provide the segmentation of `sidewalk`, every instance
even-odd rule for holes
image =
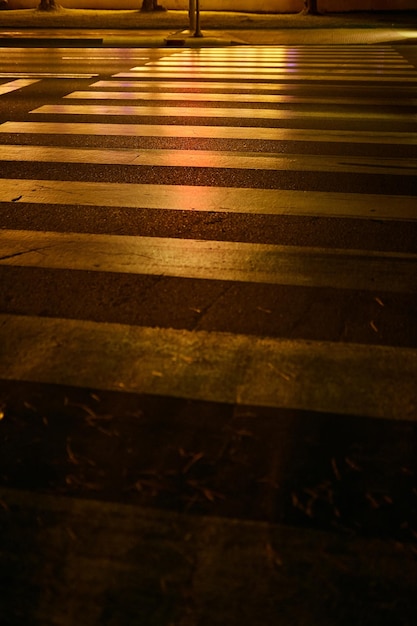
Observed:
[[[241,44],[263,45],[282,44],[377,43],[390,42],[417,43],[417,12],[389,12],[328,14],[317,16],[306,16],[299,14],[264,14],[201,11],[201,26],[203,37],[195,37],[188,32],[189,20],[187,11],[173,11],[149,13],[129,10],[89,10],[67,9],[46,13],[32,9],[0,11],[0,46],[24,45],[28,46],[47,45],[56,45],[57,41],[65,40],[65,45],[111,46],[134,47],[192,46],[196,47]]]

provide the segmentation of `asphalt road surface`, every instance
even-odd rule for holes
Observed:
[[[236,47],[192,49],[7,49],[0,62],[0,428],[1,610],[7,626],[196,625],[411,625],[417,620],[416,581],[417,257],[417,65],[413,46],[366,45]]]

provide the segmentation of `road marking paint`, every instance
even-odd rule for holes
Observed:
[[[353,72],[357,71],[361,72],[365,71],[371,72],[383,70],[391,73],[416,72],[415,66],[403,58],[388,59],[384,57],[363,59],[347,57],[343,58],[335,57],[323,58],[319,57],[315,58],[301,57],[297,55],[289,55],[278,58],[263,58],[259,59],[231,57],[218,58],[202,57],[171,57],[164,60],[147,62],[143,65],[150,69],[165,69],[169,71],[172,67],[182,71],[197,69],[211,68],[215,71],[238,69],[242,68],[246,71],[255,71],[259,68],[261,72],[268,69],[283,72],[289,70],[301,72],[336,70],[344,71],[346,69]],[[144,66],[132,66],[129,71],[137,71]]]
[[[383,67],[388,70],[395,69],[405,70],[410,69],[415,70],[414,65],[402,57],[387,58],[382,56],[365,57],[362,55],[358,57],[348,57],[316,55],[306,56],[288,51],[276,56],[272,55],[263,55],[259,57],[227,54],[214,56],[206,55],[177,55],[155,60],[151,60],[147,63],[147,67],[191,67],[200,66],[238,68],[266,68],[285,69],[289,67],[298,69],[346,67],[350,69],[359,68],[372,70]],[[135,67],[131,69],[139,69]]]
[[[98,88],[98,87],[146,90],[158,90],[163,91],[167,89],[174,89],[179,92],[190,93],[191,88],[200,91],[208,91],[213,92],[215,89],[231,91],[256,91],[256,93],[263,91],[273,91],[277,93],[283,91],[290,91],[294,93],[301,91],[304,92],[305,88],[301,85],[290,83],[268,82],[258,82],[254,83],[249,81],[244,83],[236,81],[230,80],[222,82],[210,81],[200,81],[193,79],[186,82],[178,80],[167,80],[163,81],[157,80],[118,80],[101,80],[94,83],[89,86],[91,88]],[[358,98],[361,98],[361,94],[368,96],[371,91],[367,85],[362,84],[353,87],[349,85],[350,93],[354,88],[354,93],[358,94]],[[392,91],[392,87],[388,85],[372,85],[379,92],[384,91],[389,96],[395,99],[395,95]],[[407,85],[407,94],[416,93],[417,88]],[[340,90],[340,85],[328,85],[326,90],[335,89]]]
[[[52,105],[43,105],[31,111],[30,113],[80,115],[97,115],[171,117],[209,117],[257,119],[273,119],[278,121],[282,119],[334,119],[399,120],[403,122],[417,122],[417,113],[405,114],[399,111],[387,112],[373,111],[333,111],[318,111],[314,110],[302,111],[296,111],[285,109],[253,108],[223,107],[209,107],[161,106],[157,104],[153,106],[128,105],[54,104]]]
[[[370,157],[285,154],[285,155],[268,154],[264,152],[230,152],[226,151],[142,149],[63,148],[56,146],[0,145],[1,161],[73,163],[162,167],[179,167],[241,169],[283,171],[303,171],[340,172],[410,176],[417,176],[417,159],[402,159]]]
[[[131,184],[117,183],[15,179],[2,179],[0,187],[0,202],[14,202],[17,208],[19,202],[42,204],[84,205],[89,206],[137,208],[224,212],[231,213],[275,215],[298,215],[389,220],[417,221],[417,200],[413,196],[281,190],[178,185]]]
[[[366,251],[362,250],[334,249],[249,243],[150,237],[12,230],[2,230],[0,265],[34,267],[181,277],[188,278],[332,288],[403,293],[417,293],[417,254]]]
[[[50,318],[0,315],[0,342],[2,346],[0,376],[7,380],[16,380],[185,398],[205,401],[295,409],[362,416],[384,419],[417,420],[417,351],[412,349],[325,342],[252,337],[238,334],[153,328]]]
[[[95,55],[93,56],[87,53],[82,56],[77,56],[73,55],[69,56],[62,56],[61,59],[64,60],[87,60],[89,61],[94,60],[98,60],[102,62],[105,62],[109,60],[116,60],[120,61],[121,58],[120,55],[113,56],[103,55],[105,49],[101,49],[100,55]],[[145,60],[149,59],[149,56],[143,56],[129,55],[128,58],[129,61],[134,60]]]
[[[249,56],[267,54],[279,54],[286,50],[312,52],[312,55],[317,50],[329,53],[329,48],[334,49],[335,53],[344,52],[349,53],[352,49],[352,54],[359,53],[369,54],[382,53],[398,54],[390,44],[382,42],[375,44],[371,46],[367,43],[363,43],[359,42],[354,45],[342,42],[336,43],[330,46],[326,43],[322,44],[319,43],[312,45],[308,43],[288,44],[280,44],[272,45],[268,44],[256,46],[240,48],[231,48],[231,54],[245,54]],[[214,55],[221,55],[229,52],[229,48],[220,47],[188,48],[184,49],[184,53],[200,53]],[[182,49],[174,52],[181,55]]]
[[[138,124],[122,124],[54,122],[6,122],[0,125],[0,133],[69,135],[82,134],[93,136],[152,137],[163,138],[167,137],[221,139],[235,139],[269,141],[294,141],[387,144],[417,145],[417,133],[409,132],[392,132],[336,130],[320,130],[250,127],[208,126],[195,126],[160,124],[156,125]]]
[[[38,82],[40,81],[37,79],[17,79],[0,85],[0,96],[20,89]]]
[[[265,76],[270,79],[292,81],[338,81],[343,82],[352,81],[357,82],[362,81],[367,83],[380,82],[401,82],[406,83],[410,82],[415,83],[417,72],[410,72],[410,75],[390,75],[367,72],[363,75],[358,73],[335,73],[329,72],[317,74],[309,72],[304,74],[296,72],[292,74],[279,72],[269,73],[261,72],[245,74],[245,79],[256,81]],[[172,70],[171,72],[164,69],[153,69],[149,68],[149,71],[142,67],[140,71],[121,72],[114,75],[115,78],[132,78],[137,77],[143,79],[147,78],[160,79],[173,79],[186,80],[191,82],[194,78],[198,80],[205,79],[227,79],[234,75],[224,71],[209,71],[196,68],[194,73],[190,72],[188,73]]]
[[[301,71],[341,69],[351,71],[394,71],[399,73],[412,71],[416,71],[412,64],[404,60],[353,60],[349,59],[343,60],[337,58],[330,60],[313,59],[305,60],[293,56],[279,60],[273,59],[260,59],[245,60],[237,58],[233,59],[227,57],[220,59],[190,57],[186,59],[182,58],[177,59],[169,58],[146,63],[146,67],[153,68],[179,68],[192,71],[197,67],[202,68],[223,68],[228,72],[231,68],[257,71],[270,69],[274,71],[279,70]],[[133,72],[141,67],[132,67]]]
[[[417,106],[417,99],[411,98],[396,99],[394,95],[390,98],[348,97],[339,96],[333,97],[321,97],[249,93],[244,94],[236,93],[186,93],[187,102],[193,101],[198,102],[248,102],[301,104],[336,105],[344,105],[348,104],[358,106],[368,105],[375,106]],[[179,100],[184,101],[184,91],[179,90],[173,93],[156,91],[121,91],[77,91],[67,94],[64,98],[72,99],[95,100],[141,100],[174,101]]]
[[[0,72],[0,78],[32,78],[32,77],[41,79],[44,78],[61,78],[66,79],[71,78],[93,78],[98,76],[100,74],[94,73],[61,73],[39,72]]]
[[[369,44],[341,46],[336,44],[329,46],[317,44],[311,45],[292,45],[235,47],[231,48],[204,48],[196,49],[186,48],[173,53],[169,58],[181,58],[185,57],[200,58],[241,58],[256,59],[271,58],[280,59],[290,57],[304,57],[308,59],[315,58],[342,58],[355,59],[382,58],[403,59],[402,55],[390,46],[384,46],[376,43],[371,46]]]

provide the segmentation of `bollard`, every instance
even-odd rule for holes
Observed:
[[[200,0],[194,0],[195,2],[195,31],[193,36],[196,37],[203,37],[202,33],[200,29]]]
[[[189,32],[191,33],[195,32],[196,28],[196,0],[189,0]]]

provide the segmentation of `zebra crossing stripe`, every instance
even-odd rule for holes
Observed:
[[[212,107],[164,106],[157,105],[151,106],[123,105],[59,104],[43,105],[31,111],[31,113],[52,114],[81,115],[147,116],[152,117],[203,117],[251,119],[267,119],[279,122],[280,120],[311,119],[346,119],[400,121],[404,123],[417,122],[417,113],[406,114],[396,111],[381,112],[377,111],[337,111],[333,110],[327,111],[310,110],[306,111],[297,111],[286,109],[270,108]]]
[[[43,72],[0,72],[0,78],[33,78],[40,79],[44,78],[75,79],[79,78],[86,79],[98,77],[98,73],[63,73]]]
[[[417,351],[412,349],[339,343],[252,337],[238,334],[153,328],[52,318],[0,315],[0,342],[2,346],[2,357],[0,361],[0,377],[6,379],[167,396],[217,402],[318,411],[337,414],[347,414],[384,419],[417,420]]]
[[[417,175],[417,159],[401,159],[370,157],[310,155],[288,154],[282,155],[259,153],[196,150],[124,149],[65,148],[54,146],[0,145],[1,161],[80,163],[143,166],[242,169],[282,171],[308,171],[386,174],[392,175],[413,176]]]
[[[37,79],[16,79],[0,85],[0,95],[3,95],[18,90],[22,88],[34,84],[40,81]]]
[[[2,179],[0,187],[0,202],[13,202],[16,208],[20,202],[40,204],[54,204],[136,208],[224,212],[246,214],[283,215],[298,215],[389,220],[417,221],[417,205],[415,196],[369,194],[261,189],[179,185],[129,184],[120,183],[14,179]]]
[[[222,60],[214,59],[186,59],[182,58],[164,59],[147,63],[145,68],[169,68],[194,69],[196,65],[202,68],[216,68],[211,71],[218,71],[218,68],[224,68],[226,72],[232,69],[254,70],[269,73],[270,68],[272,73],[285,70],[289,72],[319,70],[324,71],[336,69],[345,72],[372,72],[378,65],[378,70],[382,64],[387,72],[394,70],[397,74],[415,72],[414,65],[405,61],[382,61],[377,60],[353,61],[344,62],[338,59],[332,61],[316,60],[303,60],[296,58],[285,60],[245,60],[239,59],[231,60],[226,58]],[[143,66],[131,68],[131,71],[142,70]]]
[[[200,125],[196,126],[159,124],[157,125],[139,124],[85,123],[67,122],[4,122],[0,127],[0,133],[26,134],[81,135],[99,136],[179,138],[232,139],[267,141],[293,141],[355,143],[417,145],[417,132],[367,131],[296,129],[252,127],[241,127]]]
[[[307,96],[283,95],[250,93],[244,94],[227,94],[211,92],[209,93],[187,93],[187,101],[207,102],[267,103],[290,104],[342,105],[342,104],[382,106],[417,106],[417,99],[409,98],[396,100],[392,98],[338,97],[331,98]],[[129,92],[123,91],[93,91],[75,91],[65,96],[66,99],[101,100],[142,100],[146,101],[153,100],[164,101],[183,100],[184,92],[180,91],[174,92],[138,91]]]
[[[202,50],[198,53],[191,50],[185,49],[168,57],[157,60],[150,60],[145,66],[154,67],[187,63],[200,66],[217,64],[225,66],[229,63],[234,64],[240,64],[250,67],[267,66],[273,64],[277,69],[288,68],[302,68],[306,66],[332,66],[373,68],[377,66],[386,69],[399,67],[405,69],[415,66],[396,51],[359,51],[355,52],[336,51],[332,52],[320,50],[315,48],[308,51],[294,48],[281,49],[276,53],[251,49],[249,52],[242,49],[226,51],[213,52],[209,50]]]
[[[2,236],[0,264],[17,266],[171,276],[189,278],[303,286],[413,293],[417,292],[417,254],[412,254],[359,250],[318,248],[220,241],[75,233],[3,230]]]
[[[368,44],[367,48],[348,50],[339,49],[335,46],[331,46],[331,50],[322,48],[317,45],[307,47],[298,46],[280,46],[265,48],[259,46],[228,48],[207,48],[197,51],[190,48],[184,48],[174,52],[171,56],[159,59],[163,61],[173,59],[191,58],[195,60],[207,59],[212,60],[228,60],[257,61],[261,62],[265,60],[278,61],[295,61],[299,59],[304,59],[308,62],[318,60],[328,60],[333,61],[343,59],[354,62],[364,62],[375,59],[382,61],[386,60],[394,62],[407,62],[400,53],[391,48],[379,49]],[[150,58],[150,62],[156,62]]]
[[[398,55],[388,58],[383,55],[348,57],[336,54],[332,56],[320,54],[313,54],[288,53],[284,52],[278,55],[266,54],[259,56],[255,54],[251,56],[242,54],[227,55],[227,53],[215,55],[211,54],[194,55],[181,53],[156,60],[150,60],[146,63],[146,67],[160,67],[196,65],[201,66],[210,65],[210,67],[223,67],[238,68],[242,67],[261,68],[273,67],[277,69],[287,69],[317,67],[341,67],[372,69],[376,66],[386,69],[397,68],[403,69],[414,68],[411,62]]]
[[[296,72],[294,74],[274,72],[272,75],[267,73],[247,73],[244,78],[248,80],[256,81],[263,77],[272,78],[276,80],[313,81],[336,81],[345,82],[350,80],[356,82],[360,81],[368,83],[376,82],[380,83],[389,82],[407,82],[414,83],[416,79],[416,72],[410,72],[410,75],[396,75],[378,74],[367,71],[365,74],[356,73],[346,74],[341,72],[311,73],[305,73],[303,74]],[[117,78],[133,78],[135,77],[151,79],[171,79],[175,78],[179,79],[192,81],[194,77],[198,80],[205,79],[226,79],[230,78],[231,74],[224,71],[210,72],[203,69],[186,74],[183,72],[155,69],[147,71],[143,67],[141,70],[118,73],[114,75]]]
[[[161,80],[154,81],[134,79],[132,80],[99,80],[89,86],[92,88],[110,88],[136,89],[149,90],[153,88],[160,90],[174,89],[177,90],[188,90],[187,93],[191,93],[189,89],[198,89],[199,92],[206,91],[211,91],[215,89],[231,91],[251,91],[256,90],[257,93],[264,91],[272,91],[277,92],[286,91],[290,91],[294,93],[303,89],[302,85],[290,83],[268,82],[258,82],[254,83],[249,81],[245,82],[235,81],[231,79],[223,82],[209,81],[199,81],[193,78],[192,80],[188,77],[188,81],[169,80],[159,81]],[[354,86],[355,92],[360,100],[361,93],[369,94],[370,90],[367,85],[360,85]],[[393,96],[391,87],[387,85],[373,85],[372,87],[378,90],[386,92],[389,96]],[[330,85],[326,88],[333,91],[340,89],[340,85]],[[416,88],[411,86],[407,85],[407,93],[416,93]],[[350,85],[348,90],[352,91],[352,86]],[[394,104],[398,101],[394,100]]]
[[[344,56],[348,58],[358,58],[360,59],[378,57],[385,58],[402,58],[400,54],[390,45],[384,45],[376,43],[371,46],[368,44],[345,44],[334,44],[330,46],[327,44],[301,45],[303,44],[291,45],[259,46],[228,48],[202,48],[198,50],[187,48],[174,53],[173,56],[189,56],[208,57],[212,58],[217,57],[232,57],[265,58],[263,57],[276,58],[306,56],[307,58],[316,57],[328,57],[332,58]]]
[[[242,76],[255,70],[261,76],[269,75],[286,76],[298,76],[303,71],[307,71],[309,75],[326,74],[342,76],[346,79],[352,76],[365,74],[372,75],[376,66],[371,64],[367,66],[362,65],[351,68],[349,62],[342,67],[338,61],[325,67],[317,65],[310,67],[299,67],[297,62],[294,67],[286,64],[282,67],[262,66],[261,62],[246,67],[239,64],[239,72]],[[185,64],[183,68],[180,67],[184,75],[193,75],[197,69],[209,74],[215,74],[220,71],[226,74],[236,74],[237,68],[228,63],[222,64],[218,67],[212,67],[211,63],[204,64],[190,62]],[[165,73],[178,73],[178,64],[172,66],[161,64],[156,65],[149,64],[145,66],[132,67],[130,71],[144,73],[159,73],[161,69]],[[415,76],[417,73],[413,66],[399,69],[395,68],[385,68],[384,75],[394,75],[400,77]]]

